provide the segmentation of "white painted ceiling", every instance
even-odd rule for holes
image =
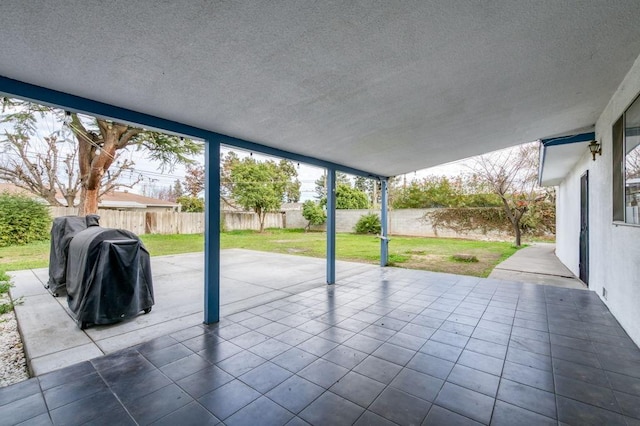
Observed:
[[[640,2],[636,0],[536,0],[302,1],[112,0],[3,0],[0,4],[0,75],[70,93],[297,153],[308,155],[386,176],[395,175],[593,125],[608,100],[640,53]]]

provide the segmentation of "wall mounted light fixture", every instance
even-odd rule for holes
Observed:
[[[602,148],[600,143],[596,141],[592,141],[588,146],[590,151],[591,152],[593,161],[597,160],[596,159],[596,154],[602,155]]]

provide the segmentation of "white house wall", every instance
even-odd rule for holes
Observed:
[[[596,139],[602,143],[603,153],[593,162],[589,153],[583,157],[560,185],[558,193],[557,246],[557,254],[561,261],[574,273],[578,274],[580,203],[580,176],[589,168],[589,233],[589,288],[597,293],[630,336],[636,343],[640,345],[640,226],[614,224],[612,218],[612,177],[613,173],[612,154],[612,126],[634,99],[640,92],[640,57],[639,57],[611,99],[596,123]],[[606,287],[606,299],[602,294]]]

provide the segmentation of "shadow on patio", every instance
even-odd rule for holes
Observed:
[[[185,309],[182,319],[151,341],[60,369],[0,390],[0,424],[151,424],[291,424],[337,425],[344,424],[506,424],[606,424],[635,425],[640,423],[640,352],[602,302],[590,291],[356,264],[339,263],[338,283],[334,286],[323,285],[323,269],[311,259],[269,254],[257,263],[241,263],[243,250],[223,262],[223,277],[232,271],[259,285],[234,281],[254,302],[225,301],[225,280],[222,285],[223,320],[214,326],[196,325],[203,316]],[[185,292],[174,288],[189,281],[198,260],[154,264],[154,276],[166,275],[173,291],[160,296],[152,314],[112,327],[67,331],[75,336],[84,335],[91,345],[104,352],[160,331],[163,311],[173,309],[170,299],[186,297]],[[259,294],[276,296],[257,303]],[[50,354],[42,354],[43,370]],[[169,272],[171,264],[185,269]],[[56,328],[49,322],[41,327]]]

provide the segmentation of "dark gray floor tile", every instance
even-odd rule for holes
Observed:
[[[242,348],[247,349],[252,347],[269,339],[269,337],[256,331],[250,331],[239,336],[229,339],[229,342],[234,344]]]
[[[325,389],[301,377],[294,375],[277,386],[268,392],[266,396],[292,412],[297,414],[325,391]]]
[[[436,332],[436,329],[411,323],[409,323],[399,331],[403,333],[415,336],[419,338],[428,339]]]
[[[110,418],[120,411],[124,411],[124,409],[112,392],[105,390],[93,394],[85,398],[73,402],[50,411],[50,414],[54,424],[67,425],[78,425],[86,423],[102,417]]]
[[[463,348],[432,340],[428,340],[420,349],[420,352],[424,353],[444,359],[452,362],[456,362],[463,350]]]
[[[323,356],[325,354],[337,346],[338,346],[338,343],[316,336],[314,336],[309,339],[297,345],[296,347],[319,357]]]
[[[253,330],[257,329],[271,323],[273,321],[267,318],[259,316],[253,316],[253,317],[237,322],[244,326]],[[281,318],[290,314],[280,311],[282,314]],[[274,318],[273,320],[274,321],[280,318]],[[274,311],[269,311],[272,312]]]
[[[297,373],[298,375],[326,389],[330,388],[335,383],[346,374],[349,370],[343,367],[323,359],[318,359]]]
[[[304,317],[296,313],[282,318],[276,321],[279,323],[292,327],[296,327],[301,325],[309,321],[309,318]]]
[[[490,356],[501,359],[505,359],[507,350],[507,346],[501,345],[496,343],[474,338],[470,338],[464,350],[469,350],[478,353]]]
[[[551,347],[550,343],[524,337],[512,335],[510,340],[509,347],[516,349],[522,350],[539,354],[547,356],[551,356]]]
[[[203,395],[233,380],[235,378],[223,370],[216,366],[212,365],[201,370],[191,375],[177,381],[176,383],[190,395],[194,398],[198,398]]]
[[[427,416],[421,426],[440,426],[438,425],[447,426],[480,426],[481,424],[469,418],[456,413],[441,407],[433,404]]]
[[[462,324],[470,326],[475,327],[479,321],[478,317],[455,313],[449,316],[445,322],[450,322]]]
[[[522,337],[546,343],[550,343],[550,337],[548,332],[539,331],[515,326],[512,329],[511,337]]]
[[[465,324],[453,321],[445,320],[438,330],[441,331],[446,331],[452,333],[469,337],[473,333],[475,326]]]
[[[561,376],[556,375],[555,378],[556,393],[582,402],[600,407],[611,411],[620,412],[618,405],[612,391],[607,387],[599,386]]]
[[[385,385],[377,381],[352,371],[347,374],[332,386],[329,390],[365,408],[369,406],[382,391],[385,387]]]
[[[417,353],[411,361],[407,365],[407,367],[430,375],[442,379],[446,379],[454,365],[454,363],[446,360],[422,353]]]
[[[215,345],[225,341],[219,335],[207,333],[190,338],[181,342],[184,346],[190,349],[195,352],[198,352],[208,347],[211,347]]]
[[[37,388],[37,382],[38,380],[43,391],[67,383],[74,381],[89,374],[97,372],[93,365],[88,360],[68,367],[45,374],[21,383],[22,386],[12,386],[13,390],[12,393],[29,392],[29,382]],[[2,389],[0,389],[0,405],[2,405],[4,399],[2,393]]]
[[[358,350],[365,353],[370,354],[372,353],[385,342],[375,339],[369,337],[356,334],[352,337],[344,342],[344,345]]]
[[[241,335],[250,331],[250,329],[239,324],[232,324],[227,326],[219,328],[212,332],[226,340],[229,340]]]
[[[44,413],[26,420],[20,423],[17,423],[16,426],[54,426],[48,413],[48,412]],[[131,418],[129,423],[122,422],[121,424],[126,426],[128,424],[135,426],[135,423]],[[0,424],[4,424],[3,421],[0,420]]]
[[[167,347],[174,345],[179,342],[175,339],[167,335],[150,340],[133,348],[143,355],[147,355],[148,354]]]
[[[551,418],[557,418],[556,411],[556,406],[555,395],[552,393],[511,381],[503,378],[500,383],[500,387],[498,391],[497,399],[506,402]]]
[[[494,375],[499,376],[501,375],[504,362],[502,359],[485,355],[465,349],[460,356],[457,363],[472,368]]]
[[[557,397],[558,419],[561,424],[574,425],[587,425],[600,426],[604,425],[611,426],[626,426],[626,422],[624,418],[621,414],[610,411],[558,395]]]
[[[355,333],[351,331],[338,327],[331,327],[318,334],[318,336],[331,341],[338,343],[342,343],[355,335]]]
[[[614,391],[615,396],[619,406],[623,414],[630,417],[640,420],[640,397],[621,392]]]
[[[613,372],[606,371],[606,374],[609,379],[612,389],[620,391],[637,396],[640,396],[640,379],[633,377]]]
[[[413,319],[411,323],[435,329],[437,329],[441,326],[445,319],[440,319],[431,317],[426,315],[419,315]]]
[[[351,369],[364,360],[368,355],[365,353],[349,347],[342,345],[340,345],[333,349],[323,356],[323,359],[327,360],[344,367],[348,369]]]
[[[369,356],[352,370],[385,384],[389,384],[402,368],[402,367],[396,364],[373,356]]]
[[[283,425],[293,418],[293,414],[267,398],[263,396],[252,402],[225,420],[225,425],[230,426],[261,425]]]
[[[399,346],[412,350],[417,350],[421,348],[427,340],[427,339],[400,332],[398,332],[388,339],[387,342]]]
[[[29,396],[41,393],[40,386],[42,385],[37,378],[32,378],[13,385],[0,388],[0,406],[4,405]],[[66,380],[66,375],[63,375],[63,379],[52,381],[56,386],[65,382]],[[71,379],[72,380],[77,379],[73,375]],[[47,387],[53,387],[52,385]]]
[[[564,346],[556,345],[551,344],[551,354],[554,359],[562,359],[577,364],[587,365],[591,367],[600,368],[601,365],[599,360],[597,354],[569,348]]]
[[[364,411],[363,408],[331,392],[325,392],[302,411],[299,416],[306,421],[315,426],[343,426],[352,425],[361,415]]]
[[[405,425],[420,424],[426,416],[431,406],[431,403],[408,394],[392,387],[387,387],[376,399],[369,407],[369,410],[389,420],[401,425]]]
[[[361,321],[354,318],[349,318],[344,320],[337,324],[337,327],[345,329],[352,332],[357,333],[363,330],[371,324],[367,322]]]
[[[220,423],[220,421],[208,411],[199,404],[194,401],[163,417],[153,423],[153,426],[172,426],[176,425],[185,426],[214,426]]]
[[[390,384],[393,387],[424,400],[433,401],[444,384],[443,380],[429,375],[405,368],[396,376]]]
[[[224,341],[219,343],[212,346],[208,346],[196,353],[200,356],[212,363],[216,363],[224,360],[234,355],[243,351],[242,348],[227,341]]]
[[[503,345],[508,345],[510,335],[502,332],[493,331],[485,328],[476,327],[471,337]]]
[[[469,340],[468,336],[463,335],[441,330],[439,330],[431,335],[430,340],[436,341],[458,347],[464,348]]]
[[[35,417],[47,412],[47,408],[42,394],[39,392],[28,396],[17,399],[4,405],[0,406],[0,424],[10,425],[19,423]]]
[[[155,368],[152,370],[145,370],[133,372],[120,372],[116,375],[109,374],[108,377],[106,372],[102,372],[102,377],[109,386],[112,392],[124,403],[132,401],[155,391],[170,384],[171,380]],[[110,373],[112,371],[106,370]]]
[[[263,394],[270,390],[290,377],[293,373],[271,362],[266,362],[239,377],[241,381]]]
[[[491,418],[494,403],[494,399],[485,395],[456,385],[451,383],[445,383],[436,400],[435,404],[482,423],[488,424]]]
[[[173,333],[169,335],[172,338],[179,342],[182,342],[193,338],[205,334],[205,330],[199,325],[193,326]]]
[[[270,321],[269,323],[255,330],[262,334],[266,335],[270,337],[275,337],[288,330],[290,330],[290,326],[276,322]]]
[[[519,350],[520,349],[509,348],[507,352],[506,360],[514,363],[521,364],[526,366],[548,371],[552,372],[551,358],[543,355],[537,354],[531,352]]]
[[[609,381],[604,371],[605,370],[558,359],[554,359],[553,366],[554,375],[559,375],[604,387],[609,387]]]
[[[175,384],[171,384],[152,393],[138,399],[125,404],[128,411],[139,424],[149,424],[193,401],[191,397],[179,387]]]
[[[371,337],[375,339],[385,341],[392,337],[392,336],[396,334],[396,331],[386,328],[375,325],[371,325],[358,333],[365,336]]]
[[[503,366],[502,378],[540,389],[549,392],[554,392],[554,384],[553,375],[550,371],[541,370],[523,365],[506,361],[504,367]]]
[[[590,340],[585,339],[581,339],[550,333],[550,340],[552,344],[557,345],[564,346],[569,348],[587,352],[591,352],[596,353],[595,348]]]
[[[249,351],[245,350],[226,359],[220,362],[216,363],[216,365],[230,374],[236,377],[238,377],[246,373],[256,367],[267,361],[263,358],[258,356]]]
[[[238,380],[234,380],[202,396],[197,401],[219,419],[223,420],[242,408],[259,397],[259,393]]]
[[[316,356],[297,348],[292,348],[270,360],[272,362],[292,372],[296,373],[318,359]]]
[[[203,358],[196,354],[194,354],[178,360],[174,362],[167,364],[160,368],[161,372],[174,381],[179,380],[205,368],[210,366],[212,364]]]
[[[380,358],[398,365],[403,366],[412,359],[416,352],[411,350],[400,347],[389,343],[385,343],[378,348],[372,355],[378,358]]]
[[[53,388],[48,389],[44,391],[44,397],[49,410],[54,409],[90,395],[97,392],[107,390],[107,386],[95,370],[93,373],[80,377],[73,381],[69,381]]]
[[[175,361],[193,354],[193,351],[186,347],[180,343],[160,349],[149,351],[143,354],[148,360],[158,368]]]
[[[528,426],[532,425],[541,426],[556,426],[558,422],[554,419],[546,417],[541,415],[514,405],[512,405],[502,401],[496,401],[491,422],[491,426]]]
[[[253,353],[263,358],[267,359],[271,359],[290,349],[292,346],[279,340],[271,338],[267,340],[252,347],[249,350]]]
[[[452,370],[447,379],[447,381],[464,387],[487,395],[493,398],[495,398],[500,380],[499,376],[494,375],[461,365],[457,363]]]
[[[365,411],[356,422],[353,426],[396,426],[397,424],[390,421],[370,411]]]
[[[389,316],[385,316],[376,320],[373,324],[380,327],[397,332],[407,325],[408,323],[407,321],[390,317]]]
[[[510,325],[481,319],[476,327],[480,328],[499,333],[510,335],[512,326]]]

